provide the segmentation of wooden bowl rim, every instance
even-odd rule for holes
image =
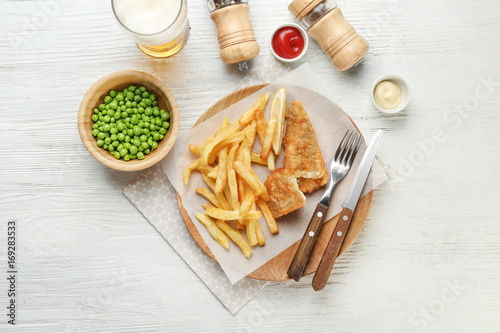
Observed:
[[[124,70],[108,74],[102,77],[93,84],[85,94],[80,105],[78,113],[78,128],[81,140],[87,150],[94,158],[107,167],[120,171],[139,171],[150,167],[161,161],[169,152],[172,148],[177,138],[180,126],[180,117],[178,105],[173,95],[164,82],[152,75],[141,71],[129,70]],[[111,160],[103,156],[110,153],[98,146],[96,150],[92,143],[95,139],[90,132],[85,129],[86,116],[85,112],[89,107],[89,101],[101,87],[116,79],[125,76],[136,77],[145,81],[153,86],[155,90],[160,90],[166,97],[165,105],[170,106],[170,112],[171,116],[170,123],[171,125],[167,134],[166,141],[160,144],[160,147],[156,150],[156,154],[146,155],[145,160],[138,160],[131,163],[120,159]]]

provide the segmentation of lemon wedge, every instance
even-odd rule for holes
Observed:
[[[282,88],[274,95],[271,106],[269,119],[276,119],[278,125],[276,130],[272,139],[272,148],[275,154],[275,155],[279,155],[281,151],[284,131],[285,119],[286,97],[286,92],[285,88]]]

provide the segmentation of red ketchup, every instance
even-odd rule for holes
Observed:
[[[301,33],[297,28],[293,27],[283,27],[278,30],[274,35],[272,41],[272,46],[275,53],[280,57],[286,59],[292,59],[298,57],[304,49],[304,39]]]

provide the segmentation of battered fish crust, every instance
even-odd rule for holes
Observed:
[[[286,121],[286,131],[283,140],[284,148],[284,167],[273,171],[265,182],[270,198],[270,207],[275,218],[287,214],[292,211],[305,206],[305,198],[301,192],[305,192],[309,193],[326,184],[328,180],[328,171],[325,166],[321,151],[317,142],[316,136],[307,114],[302,105],[299,101],[295,101],[287,106],[285,115]],[[300,197],[297,192],[301,193]]]

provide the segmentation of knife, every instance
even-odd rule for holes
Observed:
[[[326,285],[335,261],[338,255],[351,221],[363,188],[370,172],[377,150],[383,135],[383,130],[378,130],[375,134],[364,154],[350,187],[347,195],[342,205],[343,209],[339,216],[336,226],[323,255],[312,282],[313,289],[320,292]]]

